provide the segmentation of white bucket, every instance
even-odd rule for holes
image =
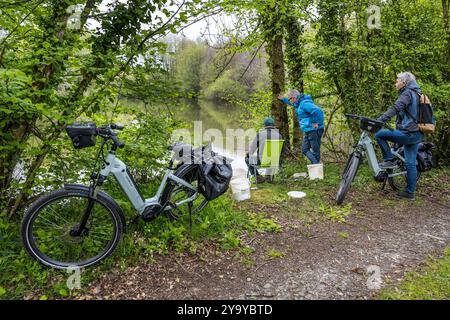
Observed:
[[[323,179],[324,175],[323,174],[323,164],[319,163],[320,164],[315,164],[307,165],[309,177],[310,180],[319,179]]]
[[[243,168],[238,168],[234,169],[233,167],[233,179],[244,178],[248,177],[247,176],[247,170]]]
[[[230,185],[232,190],[233,196],[234,197],[236,201],[242,201],[248,199],[250,199],[250,181],[246,178],[237,178],[230,181]]]

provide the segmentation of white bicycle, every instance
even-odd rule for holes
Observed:
[[[348,159],[342,175],[342,179],[336,195],[336,201],[338,205],[342,204],[354,178],[364,157],[367,157],[369,166],[373,173],[374,179],[378,182],[383,183],[383,189],[387,181],[395,192],[405,188],[407,181],[406,179],[407,175],[403,150],[402,146],[398,145],[392,148],[392,152],[396,166],[388,169],[380,168],[369,132],[375,133],[383,127],[394,130],[387,125],[380,121],[357,115],[346,114],[345,116],[351,119],[359,120],[361,129],[363,130],[357,144],[353,145],[353,149]],[[417,172],[417,179],[420,179],[420,169]]]
[[[126,223],[123,211],[113,198],[99,189],[110,174],[114,176],[143,221],[151,221],[164,212],[172,219],[178,219],[181,215],[195,213],[203,209],[208,201],[199,191],[198,181],[199,167],[198,162],[190,163],[179,162],[176,167],[172,167],[174,162],[172,158],[156,193],[152,198],[144,199],[138,187],[126,166],[116,155],[117,149],[126,146],[119,139],[114,130],[123,130],[123,127],[112,124],[97,128],[94,123],[79,123],[65,127],[76,148],[83,148],[95,145],[96,135],[102,138],[101,148],[97,155],[95,169],[100,162],[102,166],[92,172],[90,185],[67,184],[61,189],[42,195],[27,209],[21,228],[23,244],[30,256],[46,266],[61,269],[72,267],[86,267],[94,265],[106,258],[114,251],[126,229]],[[205,147],[196,149],[178,148],[168,148],[177,152],[177,159],[183,158],[182,150],[190,150],[192,158],[200,151],[202,155]],[[109,145],[107,141],[112,141],[109,152],[104,157],[104,147]]]

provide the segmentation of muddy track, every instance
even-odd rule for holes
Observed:
[[[270,206],[266,209],[283,227],[283,232],[260,234],[253,238],[243,239],[243,243],[252,246],[255,250],[251,256],[255,263],[250,266],[243,265],[242,257],[237,257],[232,254],[218,254],[213,246],[202,253],[202,260],[198,256],[158,257],[156,263],[139,265],[123,272],[115,271],[106,275],[98,282],[92,283],[83,299],[280,299],[371,299],[380,287],[396,283],[406,271],[423,263],[429,255],[442,253],[443,248],[450,245],[450,202],[428,196],[419,203],[402,201],[393,209],[377,204],[380,194],[375,194],[358,205],[354,204],[355,213],[350,216],[345,224],[328,221],[307,227],[298,220],[276,212],[270,212]],[[283,257],[268,257],[267,252],[270,248],[282,253]]]

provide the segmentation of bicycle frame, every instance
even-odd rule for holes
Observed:
[[[146,207],[157,204],[162,205],[160,202],[160,198],[166,185],[169,180],[174,181],[176,184],[184,186],[194,191],[193,196],[177,203],[174,205],[178,206],[185,203],[193,201],[197,198],[199,190],[184,180],[172,174],[170,169],[167,169],[159,187],[156,193],[152,198],[144,199],[137,185],[126,166],[124,162],[117,158],[114,151],[110,151],[106,158],[106,162],[99,174],[105,178],[112,174],[115,178],[125,193],[135,209],[142,215]],[[168,207],[167,210],[172,208]]]
[[[372,140],[369,135],[367,131],[363,131],[360,137],[359,141],[357,145],[363,148],[367,156],[369,166],[374,173],[374,176],[378,176],[380,173],[386,171],[380,168],[376,155],[372,142]],[[405,162],[404,158],[394,150],[391,150],[393,155],[398,158]],[[406,174],[406,171],[393,174],[388,174],[388,177],[392,177]]]

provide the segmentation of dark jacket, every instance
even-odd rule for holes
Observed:
[[[258,160],[261,161],[263,151],[266,140],[282,140],[282,137],[277,128],[271,126],[267,127],[266,127],[258,132],[257,135],[250,144],[249,149],[249,154],[252,155],[256,152],[258,152]]]
[[[383,115],[377,119],[381,121],[386,122],[390,119],[395,115],[397,116],[396,121],[396,129],[401,131],[410,132],[415,132],[420,131],[416,122],[417,117],[417,113],[419,98],[418,94],[415,92],[421,92],[421,91],[416,81],[413,81],[399,91],[400,94],[394,105],[387,110]],[[406,109],[409,112],[405,112]]]

